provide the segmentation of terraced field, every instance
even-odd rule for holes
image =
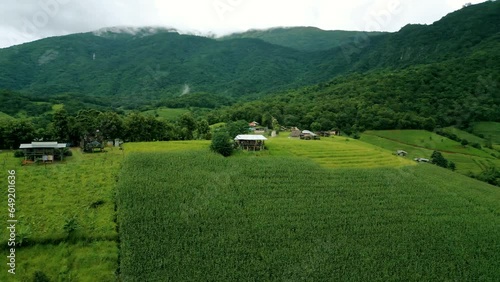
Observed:
[[[423,157],[424,158],[430,158],[434,150],[438,150],[443,148],[448,149],[443,152],[444,157],[453,162],[457,165],[457,171],[464,174],[471,172],[476,173],[480,173],[485,167],[494,166],[500,167],[500,159],[494,157],[487,152],[472,148],[464,153],[454,152],[453,149],[462,146],[455,141],[439,136],[437,137],[432,133],[424,131],[412,131],[413,138],[406,137],[400,140],[399,137],[403,136],[404,131],[397,131],[391,135],[391,131],[369,131],[361,135],[361,141],[386,149],[393,152],[397,150],[404,150],[408,152],[408,159]],[[428,148],[421,146],[409,144],[406,142],[420,144],[420,140],[429,140],[424,142]],[[429,135],[432,139],[443,138],[447,141],[430,143]],[[437,148],[431,147],[436,146]]]
[[[154,116],[164,120],[170,120],[170,121],[178,119],[179,117],[185,113],[189,112],[190,111],[186,109],[182,109],[162,108],[158,108],[158,109],[146,111],[142,113],[144,114]]]
[[[500,145],[500,123],[496,122],[481,122],[474,124],[473,132],[477,134],[482,134],[486,137],[484,138],[490,138],[490,136],[492,140],[496,145]]]
[[[274,155],[291,155],[308,158],[325,167],[334,168],[347,168],[351,167],[366,168],[389,167],[397,167],[409,165],[414,165],[414,162],[395,156],[389,151],[357,140],[338,137],[323,138],[320,140],[304,140],[280,137],[270,139],[267,143],[270,153]]]
[[[391,168],[324,168],[317,164],[319,150],[337,142],[324,140],[320,142],[279,139],[271,139],[269,145],[273,154],[243,154],[236,157],[226,158],[204,151],[130,153],[125,160],[118,185],[118,215],[121,243],[121,280],[127,281],[473,281],[479,277],[485,281],[498,281],[500,277],[500,216],[500,191],[494,187],[428,164]],[[347,145],[335,147],[345,149],[362,149],[364,145],[349,141]],[[286,157],[283,144],[298,152]],[[303,151],[311,151],[308,157],[297,157]],[[333,162],[329,165],[349,165],[348,162]],[[352,159],[362,159],[355,154]]]
[[[457,153],[474,156],[489,158],[491,155],[484,151],[469,146],[465,147],[461,145],[461,144],[450,139],[439,135],[435,133],[422,130],[382,130],[380,131],[366,131],[364,135],[372,135],[384,138],[404,144],[431,150],[438,150],[442,152],[453,153]]]

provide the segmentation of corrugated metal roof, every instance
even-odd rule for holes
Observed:
[[[20,149],[25,149],[44,148],[51,148],[58,149],[67,147],[67,144],[63,143],[53,142],[33,142],[30,144],[22,144],[20,145]]]
[[[233,140],[240,140],[257,141],[264,141],[268,139],[263,136],[264,135],[239,135]]]
[[[303,130],[302,133],[304,134],[308,134],[312,136],[316,136],[316,134],[308,130]]]

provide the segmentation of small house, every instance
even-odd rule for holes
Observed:
[[[302,132],[298,129],[295,129],[291,131],[290,137],[295,138],[299,138]]]
[[[300,139],[310,140],[313,139],[317,140],[321,138],[316,134],[308,130],[303,130],[300,135]]]
[[[250,151],[259,151],[264,149],[264,142],[268,139],[261,135],[239,135],[234,139],[240,149]]]
[[[405,157],[409,154],[405,151],[403,150],[397,150],[396,153],[396,155],[403,157]]]
[[[52,142],[33,142],[30,144],[21,144],[19,149],[23,150],[25,159],[25,163],[30,162],[53,162],[57,158],[63,161],[64,157],[64,150],[68,145],[64,143]]]
[[[250,123],[249,122],[249,127],[255,128],[255,127],[259,126],[259,123],[255,121],[254,121]]]

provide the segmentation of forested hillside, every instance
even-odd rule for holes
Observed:
[[[15,117],[38,116],[49,111],[54,105],[63,104],[71,115],[84,108],[119,111],[138,109],[151,110],[157,107],[220,109],[205,115],[211,123],[240,119],[261,121],[263,116],[274,115],[281,124],[320,129],[341,128],[347,132],[365,129],[414,128],[431,129],[435,126],[456,125],[464,129],[475,121],[499,121],[500,50],[500,2],[490,1],[481,4],[469,6],[446,16],[432,25],[409,25],[396,33],[386,33],[373,36],[358,32],[348,33],[323,31],[312,28],[275,29],[267,31],[254,31],[229,37],[222,40],[190,35],[182,35],[173,30],[144,28],[131,30],[109,29],[96,32],[51,38],[0,50],[0,84],[2,105],[0,111]],[[274,44],[259,39],[239,37],[275,38]],[[338,46],[326,50],[325,43],[330,41]],[[291,42],[306,44],[301,47],[291,46]],[[322,40],[311,40],[324,36]]]
[[[251,30],[246,32],[233,34],[220,38],[224,40],[242,38],[249,38],[260,39],[270,43],[304,51],[322,51],[331,49],[345,45],[356,44],[357,37],[371,37],[385,34],[381,32],[370,32],[348,31],[334,30],[336,31],[323,30],[313,27],[291,27],[289,28],[275,28],[264,30]]]

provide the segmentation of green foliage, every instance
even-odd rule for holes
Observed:
[[[225,157],[228,157],[233,153],[234,149],[233,142],[229,134],[225,131],[220,131],[215,133],[214,133],[210,147],[210,149],[214,152],[218,153]]]
[[[14,157],[17,158],[24,158],[25,156],[24,151],[20,150],[16,150],[15,152],[14,150]]]
[[[225,129],[230,137],[234,138],[238,135],[243,134],[245,134],[249,132],[249,124],[247,121],[243,120],[237,120],[239,121],[230,122],[226,124]]]
[[[469,144],[469,141],[466,139],[462,139],[461,141],[461,145],[465,147]]]
[[[432,155],[431,156],[431,163],[444,168],[448,168],[449,167],[447,159],[443,157],[442,153],[438,151],[434,151]]]
[[[356,44],[356,40],[361,36],[365,36],[372,37],[382,35],[385,33],[377,32],[338,31],[340,30],[330,31],[323,30],[313,27],[290,27],[288,28],[275,28],[263,30],[252,30],[242,33],[236,33],[220,38],[223,40],[246,38],[251,38],[263,40],[272,44],[279,45],[303,51],[323,51],[339,47],[343,45],[349,45]]]
[[[28,143],[32,142],[35,136],[35,129],[33,124],[30,120],[20,119],[5,119],[0,121],[0,148],[7,149],[18,149],[21,143]]]
[[[456,169],[456,164],[452,161],[448,161],[448,168],[453,171],[457,170]]]
[[[46,274],[42,271],[37,270],[39,271],[35,271],[33,275],[33,282],[50,282],[50,280]]]

